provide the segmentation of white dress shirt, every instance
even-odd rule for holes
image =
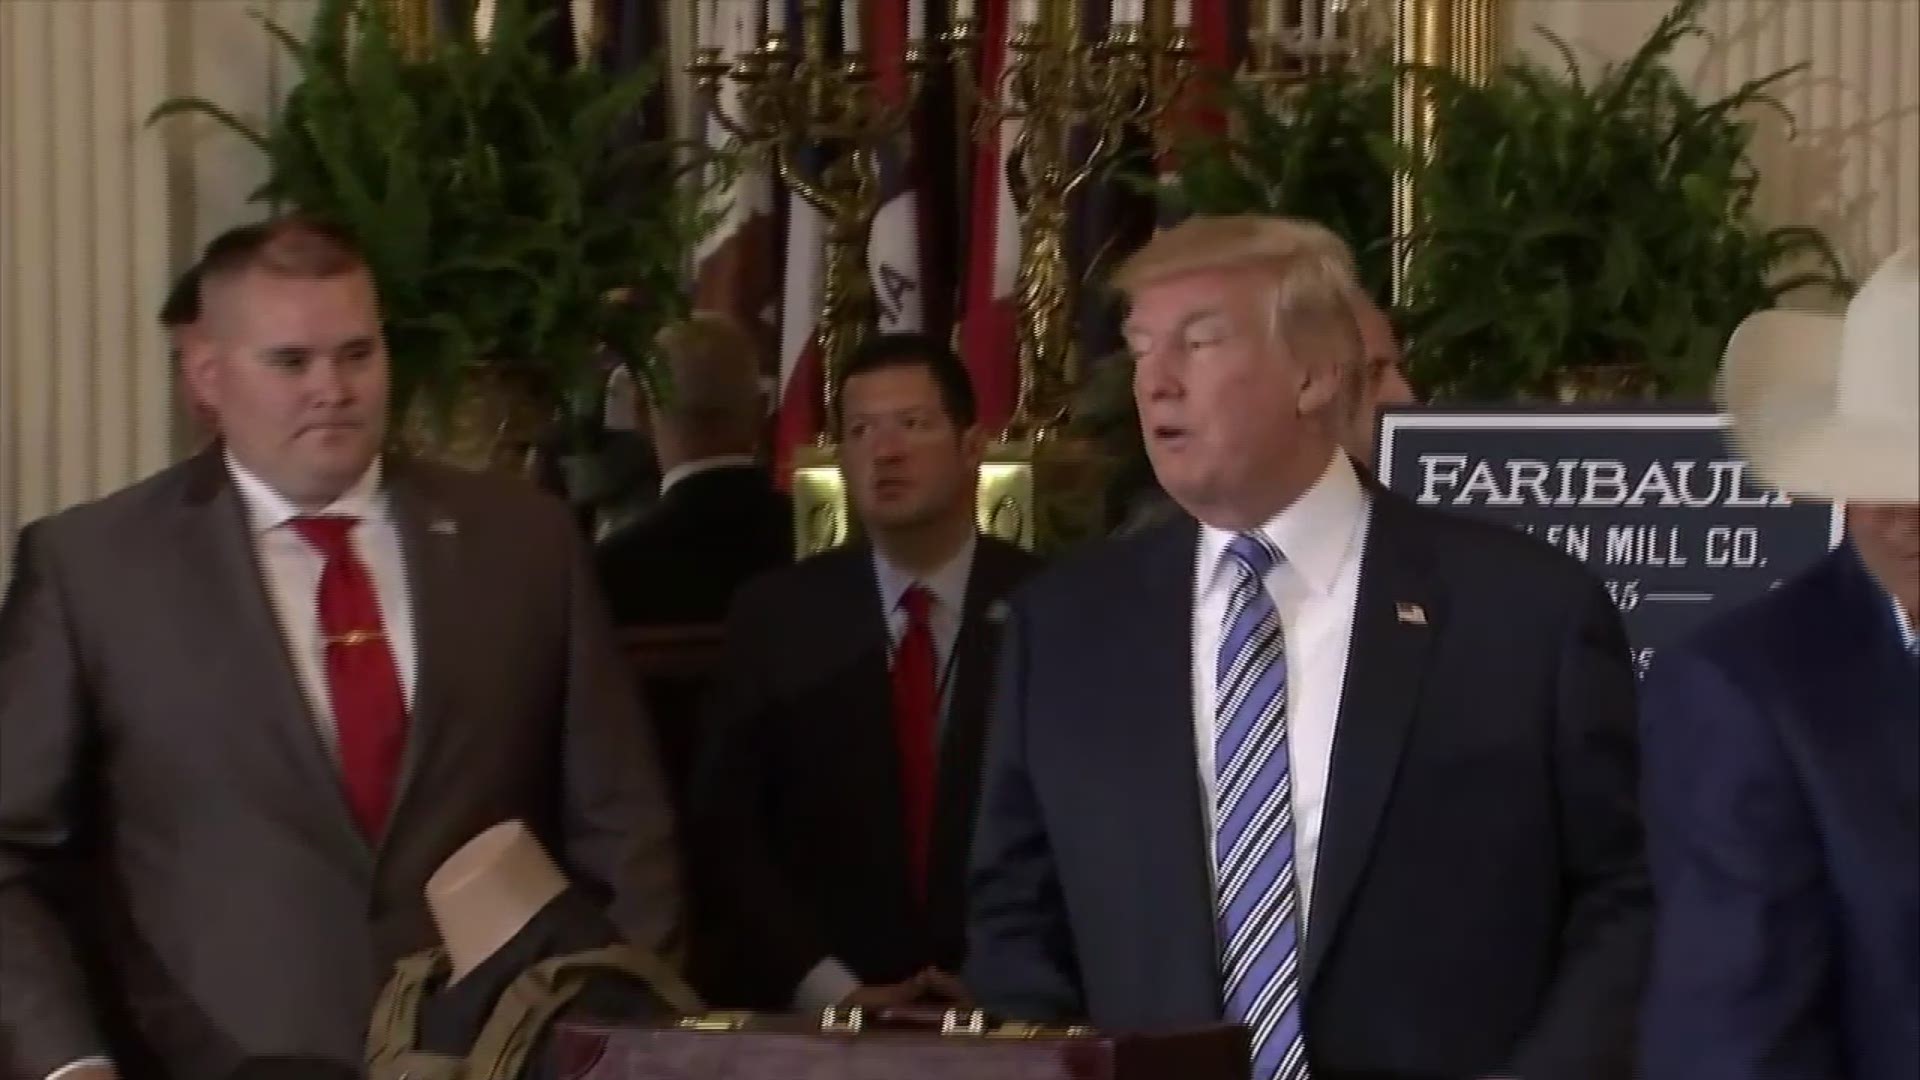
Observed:
[[[666,471],[659,482],[658,495],[663,496],[674,486],[694,476],[723,469],[758,467],[761,462],[751,454],[731,454],[702,458],[684,462]]]
[[[1347,667],[1370,503],[1347,456],[1338,452],[1316,484],[1261,529],[1283,554],[1265,579],[1281,622],[1287,671],[1287,740],[1294,812],[1295,868],[1303,927],[1309,912],[1335,734]],[[1195,742],[1208,831],[1207,850],[1214,854],[1217,806],[1215,767],[1216,710],[1215,669],[1231,592],[1242,570],[1226,550],[1236,534],[1203,525],[1199,535],[1193,608],[1192,701]]]
[[[260,573],[320,735],[330,753],[337,753],[337,730],[331,707],[317,598],[324,558],[291,524],[302,512],[229,454],[226,462],[246,508]],[[381,484],[382,466],[377,459],[361,479],[316,515],[347,515],[360,519],[352,534],[353,547],[372,578],[384,627],[409,709],[413,703],[417,669],[413,609],[407,582],[402,542]]]
[[[290,524],[302,512],[228,453],[225,462],[244,504],[258,568],[319,735],[331,755],[337,756],[338,741],[328,687],[317,599],[324,558]],[[381,485],[382,465],[377,458],[360,480],[318,515],[350,515],[361,520],[352,535],[354,547],[373,580],[385,630],[399,671],[406,700],[411,709],[417,668],[411,600],[407,585],[402,544]],[[46,1080],[64,1080],[84,1068],[113,1065],[107,1058],[89,1057],[72,1062],[51,1073]]]
[[[943,725],[950,702],[955,648],[961,625],[966,593],[977,545],[977,535],[970,534],[956,555],[929,575],[917,577],[889,562],[876,548],[873,557],[880,602],[887,621],[890,659],[907,630],[910,617],[902,601],[907,590],[917,583],[931,594],[928,621],[935,648],[937,683],[940,696],[940,717]]]
[[[976,536],[971,534],[959,552],[931,574],[919,578],[889,562],[875,547],[873,556],[879,599],[888,628],[890,657],[908,629],[909,615],[900,601],[908,588],[918,583],[932,595],[927,621],[934,641],[942,728],[951,703],[953,659],[977,542]],[[803,978],[793,993],[793,1007],[800,1011],[815,1011],[836,1005],[862,984],[838,958],[830,956],[819,961]]]

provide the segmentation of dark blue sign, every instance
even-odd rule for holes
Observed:
[[[1841,514],[1830,503],[1796,500],[1762,485],[1751,465],[1728,446],[1725,415],[1709,411],[1584,411],[1518,408],[1510,410],[1397,409],[1382,417],[1378,475],[1384,486],[1425,506],[1507,523],[1570,553],[1603,581],[1621,611],[1641,671],[1657,649],[1686,635],[1708,617],[1749,599],[1807,567],[1840,540]]]

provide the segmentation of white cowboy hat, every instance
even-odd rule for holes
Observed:
[[[1920,504],[1920,253],[1911,243],[1886,262],[1860,287],[1843,316],[1780,310],[1758,311],[1740,324],[1727,344],[1720,375],[1721,403],[1731,415],[1734,442],[1769,484],[1789,493],[1845,501]]]

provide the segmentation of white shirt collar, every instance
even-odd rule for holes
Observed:
[[[1887,598],[1891,607],[1896,626],[1899,632],[1902,646],[1909,653],[1914,653],[1920,640],[1916,635],[1916,628],[1913,621],[1899,601],[1889,593]]]
[[[1875,577],[1859,547],[1849,539],[1847,547],[1851,549],[1855,565],[1861,573],[1881,595],[1888,607],[1903,649],[1910,654],[1916,653],[1917,643],[1915,622],[1892,592],[1884,587]]]
[[[895,566],[883,555],[877,545],[873,549],[873,560],[880,589],[884,613],[890,615],[897,609],[906,590],[917,583],[932,592],[938,606],[957,612],[964,598],[977,542],[977,534],[970,534],[956,555],[930,575],[918,578]]]
[[[257,475],[241,464],[228,449],[224,454],[226,466],[242,497],[254,535],[266,534],[304,513]],[[338,498],[317,513],[324,515],[349,516],[364,520],[383,514],[385,507],[381,495],[382,461],[377,456],[364,474]]]
[[[1345,452],[1335,452],[1325,471],[1314,485],[1260,529],[1277,547],[1316,595],[1327,596],[1334,589],[1343,563],[1366,517],[1369,498]],[[1237,533],[1202,525],[1196,590],[1205,591],[1215,582],[1228,547]]]
[[[757,467],[760,461],[751,454],[732,454],[707,457],[681,463],[666,471],[662,476],[659,486],[659,494],[663,495],[673,486],[689,478],[704,473],[729,468]]]

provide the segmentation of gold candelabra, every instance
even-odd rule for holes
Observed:
[[[1310,78],[1346,67],[1361,56],[1390,49],[1393,41],[1392,7],[1398,0],[1254,0],[1248,11],[1248,49],[1237,77],[1241,83],[1261,89],[1270,100],[1282,100],[1287,92]]]
[[[1369,53],[1390,53],[1398,70],[1393,109],[1393,139],[1418,160],[1429,154],[1435,134],[1431,104],[1418,72],[1423,68],[1446,69],[1474,82],[1489,78],[1499,58],[1499,0],[1256,0],[1250,11],[1249,53],[1239,76],[1242,82],[1259,88],[1282,109],[1287,92],[1309,78],[1337,69]],[[1395,300],[1402,299],[1408,240],[1418,220],[1417,185],[1411,172],[1403,171],[1394,177],[1392,213],[1394,247],[1392,290]]]
[[[931,61],[924,42],[909,42],[904,60],[907,82],[905,94],[891,100],[880,88],[864,55],[856,51],[828,52],[826,1],[805,0],[800,7],[802,47],[796,52],[786,34],[776,29],[764,35],[759,45],[729,59],[713,46],[699,48],[689,68],[705,115],[712,115],[750,160],[772,164],[782,182],[825,217],[823,302],[818,331],[825,372],[822,395],[823,422],[830,425],[836,405],[833,376],[872,329],[876,310],[866,253],[870,225],[881,204],[880,155],[901,145]],[[737,83],[737,106],[730,111],[722,100],[722,80]]]
[[[381,0],[388,27],[404,56],[410,59],[420,59],[430,50],[434,34],[433,14],[428,0]]]
[[[1016,283],[1019,388],[1004,440],[1044,440],[1063,424],[1079,363],[1072,337],[1073,290],[1064,244],[1069,198],[1115,150],[1126,131],[1137,126],[1154,130],[1190,74],[1193,47],[1185,28],[1175,28],[1158,44],[1151,43],[1141,21],[1116,21],[1102,40],[1083,40],[1075,3],[1053,3],[1015,28],[1004,69],[993,87],[978,87],[979,30],[973,20],[956,20],[946,37],[952,52],[958,86],[977,89],[972,102],[975,138],[989,138],[1009,121],[1017,128],[1006,152],[1019,180],[1014,187],[1021,209],[1019,266]]]
[[[1395,93],[1393,120],[1395,141],[1423,162],[1430,153],[1436,133],[1432,104],[1416,70],[1423,68],[1445,68],[1473,82],[1482,82],[1491,76],[1499,56],[1499,0],[1395,0],[1394,61],[1402,67]],[[1395,180],[1392,211],[1395,249],[1391,287],[1396,301],[1403,299],[1410,237],[1418,217],[1417,185],[1413,175],[1403,171]]]

